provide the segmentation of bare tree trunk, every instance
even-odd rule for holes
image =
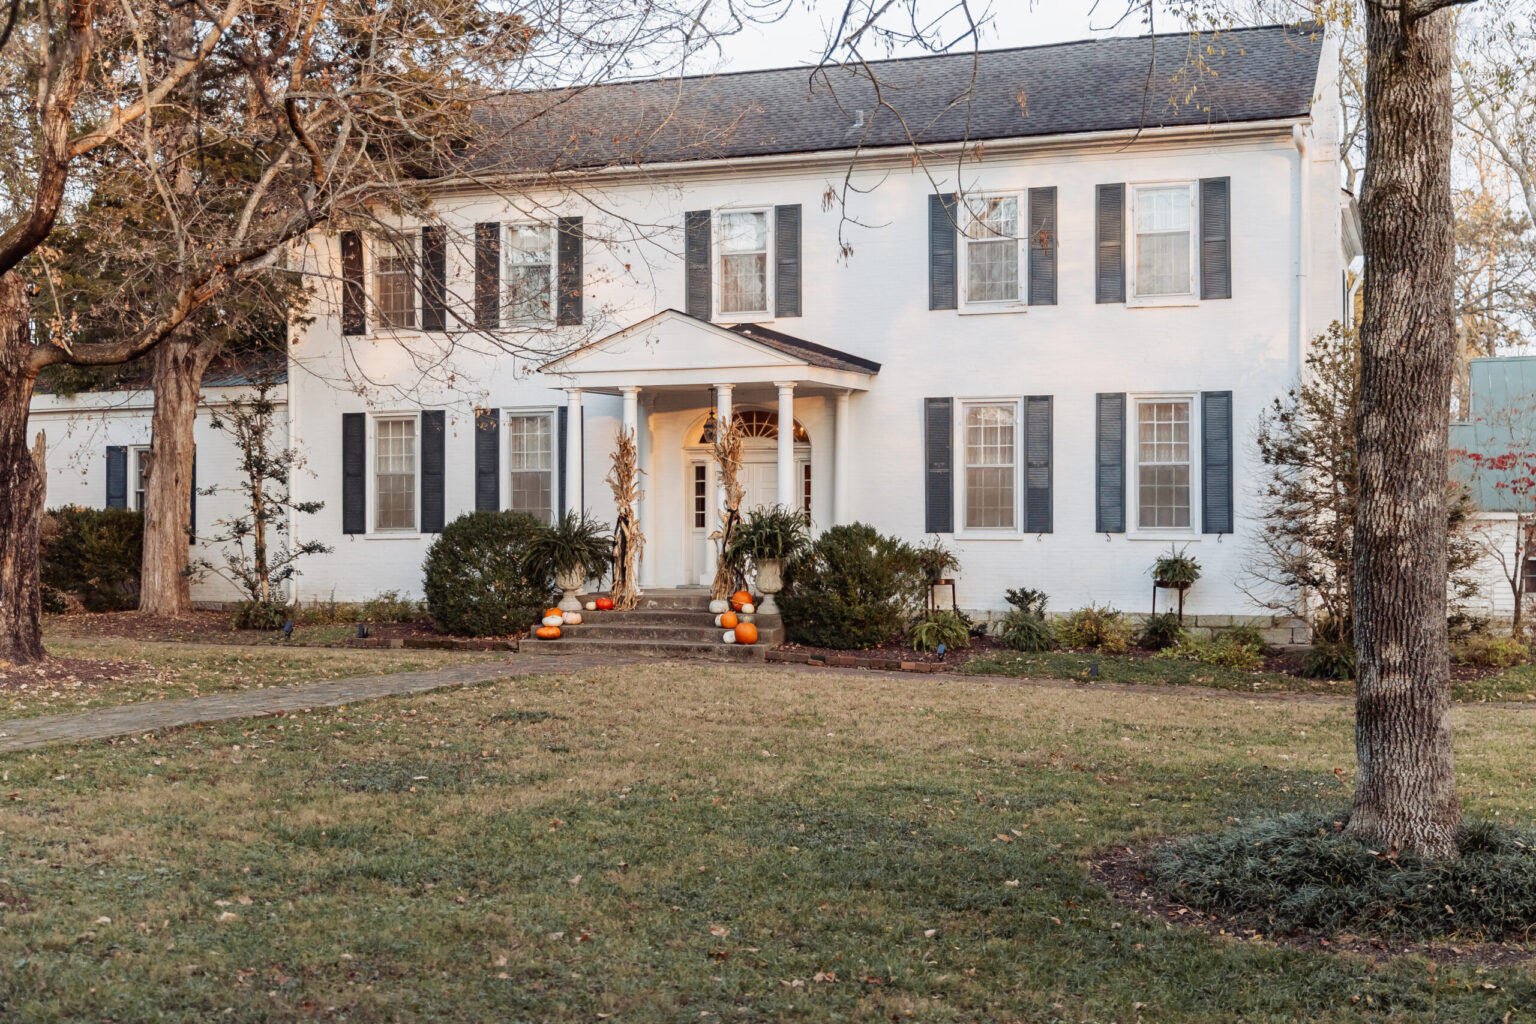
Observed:
[[[201,383],[209,358],[191,339],[173,335],[154,350],[152,380],[154,395],[150,464],[146,483],[144,537],[139,610],[150,615],[183,617],[191,612],[189,565],[194,446],[194,429]]]
[[[1453,216],[1450,185],[1452,118],[1450,14],[1444,10],[1404,22],[1403,5],[1366,4],[1368,67],[1366,102],[1368,156],[1362,198],[1365,279],[1359,424],[1360,490],[1355,536],[1355,636],[1358,660],[1357,723],[1357,784],[1349,832],[1384,849],[1400,848],[1433,857],[1455,857],[1462,816],[1453,773],[1447,633],[1447,442],[1450,390],[1455,349],[1453,318]]]
[[[5,484],[4,498],[0,500],[0,663],[33,664],[47,656],[42,643],[39,542],[46,483],[41,459],[41,440],[37,452],[29,450],[26,439],[30,403],[36,376],[31,367],[30,308],[24,280],[13,270],[0,277],[0,478]]]

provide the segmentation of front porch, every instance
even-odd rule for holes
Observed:
[[[851,401],[871,386],[880,364],[756,325],[724,327],[670,309],[541,367],[542,373],[565,385],[568,410],[565,444],[566,510],[585,510],[592,496],[583,493],[581,407],[585,392],[622,397],[621,429],[635,436],[642,479],[638,518],[645,541],[639,579],[643,589],[697,587],[713,578],[717,550],[709,535],[720,528],[726,496],[712,447],[722,424],[734,423],[743,437],[742,512],[766,504],[802,509],[815,528],[850,521]]]

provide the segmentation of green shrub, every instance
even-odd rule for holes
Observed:
[[[57,608],[63,595],[74,595],[89,612],[101,612],[137,608],[143,545],[143,518],[140,512],[123,509],[95,509],[64,505],[51,511],[44,518],[41,548],[41,577],[46,605]]]
[[[1039,653],[1056,649],[1058,645],[1056,628],[1042,616],[1017,608],[1008,613],[1003,622],[999,636],[1010,649],[1027,653]]]
[[[1499,636],[1474,635],[1466,638],[1454,648],[1453,654],[1457,661],[1473,666],[1503,668],[1524,663],[1529,660],[1530,652],[1526,645],[1511,637]]]
[[[1524,938],[1536,916],[1536,834],[1487,823],[1467,823],[1460,836],[1461,856],[1454,860],[1425,861],[1407,853],[1391,858],[1340,831],[1347,814],[1323,815],[1302,812],[1222,830],[1161,848],[1145,866],[1153,887],[1182,905],[1234,917],[1268,934],[1349,932],[1419,939],[1454,936],[1483,941]]]
[[[913,626],[909,639],[914,651],[936,652],[941,644],[950,650],[968,647],[970,640],[969,626],[962,617],[952,611],[941,611],[927,615]]]
[[[403,598],[397,590],[388,590],[365,601],[356,609],[355,616],[358,621],[381,623],[386,622],[408,623],[416,621],[422,617],[423,610],[421,602]]]
[[[1262,654],[1269,650],[1269,646],[1265,640],[1261,631],[1258,627],[1248,624],[1231,626],[1221,631],[1220,636],[1229,638],[1231,642],[1252,648]]]
[[[1014,588],[1006,591],[1005,598],[1009,604],[1018,610],[1044,619],[1048,596],[1045,591],[1029,588]]]
[[[548,557],[538,552],[535,545],[547,529],[529,514],[517,512],[477,511],[462,516],[448,524],[429,549],[423,568],[426,605],[438,628],[457,635],[494,636],[519,631],[533,625],[553,595],[553,567]]]
[[[1316,638],[1304,656],[1300,674],[1308,678],[1348,681],[1354,678],[1356,670],[1356,659],[1353,645],[1345,641],[1331,641]]]
[[[1172,647],[1187,639],[1187,635],[1175,612],[1153,614],[1143,624],[1137,639],[1138,646],[1150,650],[1161,650]]]
[[[1253,670],[1263,666],[1263,653],[1261,649],[1252,645],[1236,630],[1220,632],[1212,640],[1198,640],[1187,636],[1177,644],[1160,652],[1157,657],[1191,661],[1201,664],[1240,670]]]
[[[883,536],[867,524],[856,523],[832,527],[821,534],[791,568],[779,601],[788,638],[794,642],[837,649],[854,649],[875,646],[901,634],[923,605],[927,588],[916,551],[899,539]]]
[[[281,628],[291,615],[289,607],[281,602],[248,600],[237,605],[231,617],[231,627],[237,629],[275,630]]]
[[[1056,633],[1061,644],[1068,647],[1096,649],[1111,654],[1126,653],[1132,637],[1132,629],[1122,613],[1108,606],[1089,606],[1071,613],[1057,627]]]

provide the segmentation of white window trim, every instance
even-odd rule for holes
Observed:
[[[957,248],[956,267],[960,315],[978,315],[1002,313],[1028,313],[1028,224],[1028,189],[1020,189],[977,192],[961,196],[957,211],[961,219],[956,225]],[[971,242],[965,229],[970,216],[969,199],[992,199],[1013,197],[1017,204],[1020,234],[1017,239],[1018,249],[1017,297],[1010,300],[969,300],[968,295],[968,256]]]
[[[1201,540],[1202,486],[1202,442],[1198,391],[1132,393],[1127,395],[1127,538],[1131,540],[1186,543]],[[1144,402],[1187,401],[1190,409],[1190,525],[1186,528],[1139,528],[1139,405]]]
[[[421,410],[401,409],[393,411],[381,411],[370,413],[368,420],[366,459],[367,530],[364,536],[371,539],[412,539],[421,537],[421,479],[422,445]],[[415,527],[408,529],[382,529],[378,528],[377,454],[378,423],[382,420],[409,419],[413,419],[416,425],[415,472]]]
[[[552,520],[557,519],[564,512],[560,507],[560,476],[565,455],[560,445],[558,423],[558,407],[552,406],[534,407],[502,407],[500,414],[499,432],[503,435],[499,442],[500,504],[502,511],[512,511],[512,494],[510,456],[510,446],[505,435],[511,417],[545,416],[549,420],[551,444],[551,504]]]
[[[976,396],[956,397],[954,404],[955,410],[952,437],[956,439],[953,490],[953,507],[955,515],[954,539],[959,540],[1020,540],[1023,536],[1022,484],[1023,440],[1023,395],[1005,395],[1000,396]],[[1014,522],[1013,527],[975,528],[966,526],[966,411],[968,407],[982,405],[1008,405],[1014,409]]]
[[[1175,179],[1159,181],[1141,181],[1128,184],[1129,196],[1126,273],[1127,277],[1127,306],[1132,308],[1185,307],[1200,305],[1198,266],[1199,244],[1199,198],[1198,179]],[[1137,245],[1139,234],[1136,229],[1139,197],[1143,189],[1163,188],[1188,187],[1190,197],[1190,243],[1189,247],[1190,291],[1183,293],[1141,296],[1137,292]]]
[[[775,317],[774,305],[775,295],[775,221],[773,205],[752,205],[736,206],[726,205],[711,210],[712,252],[713,264],[711,268],[713,299],[717,320],[735,323],[771,322]],[[726,255],[722,245],[720,223],[723,214],[760,213],[764,215],[766,224],[765,275],[765,296],[768,309],[752,311],[724,311],[723,306],[723,286],[724,282],[723,261]]]
[[[150,444],[128,446],[129,465],[128,470],[129,482],[127,503],[129,510],[144,511],[147,501],[147,485],[144,492],[144,505],[137,504],[138,486],[139,480],[138,469],[141,456],[147,455],[153,448]]]
[[[365,329],[397,335],[420,333],[422,320],[420,277],[421,261],[420,240],[404,228],[398,228],[397,232],[403,241],[398,243],[391,239],[373,237],[365,247]],[[413,323],[409,325],[394,325],[386,322],[378,288],[378,272],[380,249],[387,245],[393,245],[398,249],[402,244],[409,249],[410,267],[409,275],[412,294]]]
[[[501,328],[510,331],[524,330],[529,331],[546,330],[555,326],[557,315],[559,260],[559,241],[555,225],[537,220],[516,220],[504,222],[500,225],[500,245],[498,274],[501,308]],[[548,302],[549,314],[547,318],[536,320],[515,320],[510,317],[508,300],[510,279],[508,258],[511,251],[511,233],[513,228],[526,228],[530,227],[543,229],[549,235],[550,275]]]

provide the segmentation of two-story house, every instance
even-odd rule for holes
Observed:
[[[958,552],[961,607],[997,610],[1008,587],[1041,587],[1057,610],[1104,602],[1138,613],[1150,606],[1150,564],[1171,545],[1187,546],[1205,568],[1187,603],[1197,615],[1259,614],[1240,586],[1262,474],[1250,442],[1257,415],[1296,379],[1308,341],[1341,315],[1353,207],[1340,189],[1334,61],[1320,31],[1269,26],[1200,39],[1200,66],[1187,61],[1188,36],[1131,39],[1121,38],[884,62],[867,71],[798,68],[590,88],[506,139],[544,169],[555,147],[562,170],[503,189],[488,181],[442,189],[430,224],[396,224],[393,237],[349,231],[311,240],[316,300],[291,330],[290,433],[309,459],[295,494],[327,505],[294,527],[335,547],[307,563],[300,598],[359,599],[388,588],[419,594],[423,555],[444,523],[474,508],[613,513],[606,476],[617,431],[635,430],[643,471],[644,586],[691,587],[711,578],[718,479],[708,443],[728,417],[746,432],[745,507],[777,503],[804,509],[817,529],[858,520],[916,542],[938,534]]]

